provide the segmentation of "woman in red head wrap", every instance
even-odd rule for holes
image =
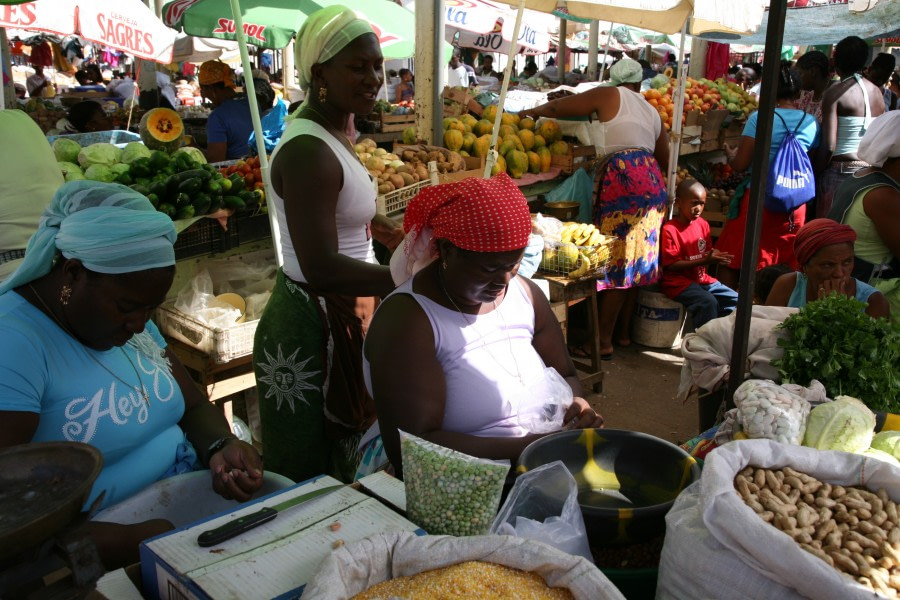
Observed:
[[[543,293],[533,282],[516,274],[532,229],[526,199],[508,176],[502,174],[487,180],[474,178],[424,189],[408,204],[404,224],[408,238],[404,248],[397,250],[392,270],[397,281],[411,274],[377,309],[364,345],[364,372],[377,409],[378,427],[362,438],[364,456],[379,442],[378,429],[389,460],[402,475],[398,429],[473,456],[515,461],[526,446],[540,436],[524,417],[543,408],[547,398],[533,393],[543,379],[545,366],[555,368],[570,386],[574,399],[558,427],[585,428],[602,426],[602,419],[586,402],[560,328]]]
[[[781,276],[774,284],[765,304],[772,306],[787,306],[801,308],[810,302],[824,298],[834,292],[855,298],[867,304],[866,313],[873,317],[888,317],[890,312],[888,303],[884,295],[873,287],[850,276],[854,266],[854,253],[853,244],[857,237],[853,229],[830,219],[821,218],[810,221],[799,230],[794,241],[794,253],[800,266],[800,272],[792,272]]]

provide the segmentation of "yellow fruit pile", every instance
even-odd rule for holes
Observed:
[[[541,263],[541,268],[546,271],[564,273],[571,279],[576,279],[597,274],[607,265],[610,257],[610,251],[609,246],[613,238],[602,235],[594,225],[574,222],[565,222],[560,232],[560,242],[546,240]]]

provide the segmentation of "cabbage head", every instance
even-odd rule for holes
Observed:
[[[860,400],[847,396],[838,396],[834,401],[822,404],[812,409],[808,418],[803,445],[821,450],[837,450],[854,453],[861,453],[870,447],[876,420],[875,414]]]
[[[83,171],[78,165],[71,162],[58,162],[57,164],[61,171],[64,177],[68,177],[69,174],[83,175]]]
[[[173,156],[177,156],[179,154],[187,154],[195,162],[200,165],[207,164],[206,158],[202,151],[198,148],[190,146],[187,146],[180,148],[173,153]]]
[[[150,149],[141,142],[129,142],[122,150],[120,161],[121,163],[130,164],[139,158],[150,157],[151,152]]]
[[[896,459],[900,460],[900,431],[893,431],[889,430],[880,432],[874,436],[871,445],[872,448],[885,452],[891,455]]]
[[[84,174],[80,171],[72,171],[65,174],[64,178],[66,182],[81,180],[85,180],[86,178]]]
[[[119,148],[112,144],[103,142],[93,144],[81,149],[78,155],[78,163],[85,169],[93,165],[99,165],[110,166],[118,162],[122,152]]]
[[[873,448],[869,448],[863,452],[863,455],[878,459],[880,461],[889,463],[894,466],[900,468],[900,461],[899,461],[889,453]]]
[[[117,176],[110,167],[103,165],[90,165],[85,171],[83,176],[87,179],[97,181],[110,183],[115,181]]]
[[[62,162],[74,163],[78,161],[78,156],[82,148],[80,144],[74,140],[61,137],[55,140],[52,145],[52,148],[57,161]]]
[[[122,174],[130,173],[130,166],[126,164],[122,163],[111,165],[110,169],[116,177]]]

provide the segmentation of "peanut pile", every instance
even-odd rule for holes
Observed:
[[[748,466],[736,475],[735,488],[742,499],[764,520],[789,535],[804,549],[878,594],[888,598],[900,598],[900,511],[882,487],[874,493],[864,488],[833,485],[787,467],[776,470]]]

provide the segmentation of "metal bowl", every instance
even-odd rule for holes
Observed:
[[[560,202],[549,202],[544,204],[540,211],[563,221],[571,221],[577,219],[580,209],[580,202],[562,201]]]
[[[95,448],[87,444],[72,442],[45,442],[17,445],[0,451],[0,559],[15,555],[44,541],[72,522],[81,510],[102,467],[102,454]]]
[[[520,455],[518,470],[519,474],[556,460],[562,461],[575,478],[579,489],[578,498],[591,546],[635,544],[665,533],[665,516],[681,491],[700,476],[700,467],[690,455],[674,444],[647,434],[631,431],[607,429],[566,430],[548,435],[530,444]]]

